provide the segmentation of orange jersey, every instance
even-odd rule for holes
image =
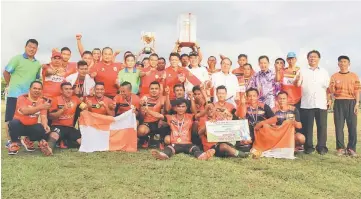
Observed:
[[[60,87],[61,83],[65,81],[65,72],[59,70],[64,70],[63,68],[59,67],[60,68],[55,68],[49,65],[50,64],[44,64],[42,68],[43,89],[43,96],[48,98],[52,98],[61,95],[61,89]],[[57,74],[55,75],[46,76],[46,71],[50,68],[51,68],[54,70],[58,70]]]
[[[241,83],[241,80],[244,76],[244,68],[245,67],[241,66],[237,68],[232,71],[232,75],[233,73],[237,78],[239,83]],[[251,75],[252,77],[255,73],[253,69],[252,68]]]
[[[301,87],[295,86],[294,83],[297,73],[298,72],[300,68],[298,67],[297,66],[295,71],[289,71],[288,68],[281,70],[281,90],[287,92],[288,96],[288,103],[292,105],[297,104],[301,99],[302,92]]]
[[[146,76],[141,77],[141,81],[140,90],[139,92],[141,97],[149,94],[149,87],[151,83],[151,82],[156,81],[160,83],[162,86],[164,83],[164,82],[166,75],[165,71],[159,71],[155,69],[156,70],[151,71],[151,68],[152,67],[148,67],[148,68],[141,69],[143,70],[141,71],[145,73],[150,71],[152,72],[148,75],[144,75]]]
[[[105,107],[106,106],[110,107],[108,106],[113,103],[113,100],[105,96],[103,98],[99,99],[98,99],[94,96],[91,97],[86,97],[86,101],[90,101],[92,105],[93,106],[89,107],[89,111],[92,112],[97,113],[103,115],[108,115],[108,114]],[[104,106],[103,106],[101,106],[100,107],[99,102],[103,102],[104,103]]]
[[[139,112],[140,108],[140,99],[137,95],[133,94],[131,94],[131,99],[128,101],[121,95],[118,94],[113,100],[113,102],[115,102],[117,107],[118,107],[116,114],[116,115],[120,115],[127,111],[131,109],[131,105],[133,105]]]
[[[117,95],[118,90],[116,86],[116,80],[118,76],[118,74],[121,69],[121,65],[119,64],[111,63],[107,65],[103,62],[99,62],[93,66],[90,72],[90,74],[94,72],[98,73],[97,74],[94,78],[95,82],[102,82],[104,83],[105,91],[105,95],[107,96],[111,96],[113,97]]]
[[[79,98],[75,96],[72,96],[69,102],[66,103],[64,98],[62,96],[58,96],[58,97],[53,98],[51,105],[50,112],[55,112],[59,110],[60,109],[66,108],[65,110],[60,117],[54,120],[52,120],[52,125],[67,126],[72,127],[74,126],[73,121],[74,123],[74,117],[76,110],[78,106],[81,102]]]
[[[39,105],[45,103],[45,100],[42,98],[38,98],[38,100],[34,102],[30,100],[27,94],[23,95],[18,97],[15,111],[14,115],[14,119],[16,119],[20,121],[23,125],[33,125],[38,123],[39,114],[40,115],[47,115],[47,110],[42,110],[36,113],[29,115],[25,115],[20,112],[20,109],[24,107],[34,107]]]
[[[171,137],[170,143],[173,144],[192,144],[191,135],[191,131],[194,119],[194,115],[192,114],[185,114],[183,120],[178,120],[176,116],[177,115],[166,115],[166,120],[171,130],[170,139]]]
[[[336,100],[337,99],[356,99],[355,92],[360,90],[360,81],[358,77],[355,73],[350,72],[346,73],[340,73],[340,72],[333,75],[332,75],[329,88],[330,87],[334,86],[335,88],[334,95]]]
[[[66,72],[65,74],[65,78],[66,77],[77,72],[77,63],[75,62],[68,62],[67,66],[65,67],[64,67]]]
[[[165,97],[161,96],[157,98],[155,98],[147,96],[147,101],[148,109],[149,109],[156,112],[161,113],[161,111],[164,105],[165,99]],[[144,116],[143,114],[144,122],[149,122],[147,123],[153,122],[157,122],[160,120],[148,114],[145,114]]]
[[[207,133],[204,134],[200,136],[203,147],[203,151],[206,151],[213,147],[213,146],[218,143],[214,142],[208,142],[207,137]],[[206,121],[208,120],[206,116],[205,116],[199,119],[199,121],[198,126],[199,124],[198,131],[200,130],[200,129],[205,127],[206,125]]]

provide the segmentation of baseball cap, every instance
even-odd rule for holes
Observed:
[[[296,54],[294,52],[290,52],[287,54],[287,58],[296,58]]]
[[[51,59],[52,58],[58,57],[62,58],[62,56],[60,52],[53,52],[52,55]]]

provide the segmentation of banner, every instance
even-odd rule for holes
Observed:
[[[211,122],[207,121],[206,123],[207,137],[208,142],[231,142],[245,140],[251,140],[248,123],[248,120],[224,120],[222,121]]]

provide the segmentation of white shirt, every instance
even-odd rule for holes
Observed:
[[[95,82],[93,78],[92,78],[87,74],[85,77],[84,84],[83,84],[85,95],[83,96],[90,96],[91,94],[90,92],[93,87],[95,86]],[[71,83],[71,84],[73,87],[75,83],[78,78],[78,72],[75,73],[70,75],[66,78],[66,81]]]
[[[301,108],[307,109],[311,109],[316,108],[327,110],[327,96],[326,92],[329,85],[330,79],[328,72],[323,68],[319,67],[318,67],[314,70],[313,71],[309,65],[308,67],[300,69],[300,76],[302,92],[301,104]]]
[[[211,78],[213,89],[214,87],[214,102],[217,102],[218,100],[216,94],[216,88],[219,86],[223,85],[226,87],[227,91],[227,102],[231,103],[236,106],[235,101],[236,95],[238,91],[239,86],[237,77],[233,74],[224,74],[221,70],[221,72],[214,73]]]
[[[190,68],[192,69],[187,68],[189,71],[203,83],[209,80],[209,77],[208,72],[206,68],[201,66],[197,66],[199,67]],[[194,85],[187,80],[186,79],[184,86],[185,84],[185,89],[186,93],[187,93],[193,89]]]

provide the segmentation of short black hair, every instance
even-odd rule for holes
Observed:
[[[285,64],[285,60],[282,58],[278,58],[275,60],[275,64],[277,61],[282,61],[283,63],[284,64]]]
[[[104,47],[102,50],[102,55],[104,52],[104,50],[109,49],[110,49],[113,54],[113,49],[110,47]]]
[[[166,61],[164,57],[159,57],[159,60],[163,60],[166,64]]]
[[[124,55],[129,53],[132,54],[134,54],[130,51],[126,51],[124,54]]]
[[[36,84],[36,83],[41,85],[42,88],[43,86],[42,82],[36,80],[32,82],[31,81],[30,88],[35,84]]]
[[[145,60],[149,60],[149,57],[145,57],[144,59],[143,57],[142,64]]]
[[[316,50],[313,50],[309,52],[308,51],[307,58],[309,58],[309,56],[313,53],[317,54],[319,59],[320,57],[321,59],[321,55],[320,52]]]
[[[82,57],[87,54],[92,55],[92,52],[88,51],[84,51],[82,55]]]
[[[152,85],[158,85],[160,88],[160,83],[156,81],[154,81],[150,83],[149,87]]]
[[[77,68],[79,68],[81,66],[86,66],[84,65],[88,66],[87,62],[86,62],[82,60],[81,60],[77,62]]]
[[[253,88],[249,88],[246,92],[247,96],[249,93],[250,92],[254,91],[258,94],[256,95],[259,95],[259,91],[257,89]]]
[[[185,88],[183,84],[176,84],[175,86],[174,84],[173,90],[176,91],[174,90],[178,87],[183,88],[184,92],[185,90]]]
[[[262,59],[267,59],[268,63],[269,61],[269,60],[268,56],[264,55],[263,55],[259,57],[258,60],[259,61]]]
[[[27,39],[26,45],[24,46],[26,46],[30,43],[36,44],[38,47],[38,41],[35,39],[29,39],[28,41]]]
[[[191,56],[196,57],[198,56],[198,53],[195,51],[193,51],[189,53],[189,57],[193,57]]]
[[[288,96],[288,93],[285,91],[281,91],[277,94],[277,98],[279,95],[286,94],[284,95]]]
[[[95,88],[97,85],[101,85],[104,86],[104,83],[102,82],[96,82],[95,84]]]
[[[154,53],[153,53],[149,55],[149,59],[151,57],[155,57],[159,58],[158,54]]]
[[[213,58],[217,60],[218,59],[214,56],[210,56],[209,55],[208,60],[211,58]]]
[[[133,57],[135,61],[135,56],[132,54],[128,54],[125,58],[125,60],[130,57]]]
[[[189,55],[187,54],[182,54],[180,57],[180,59],[184,57],[189,57]]]
[[[243,67],[247,65],[250,66],[251,69],[253,69],[252,65],[249,63],[247,63],[243,65]]]
[[[97,51],[101,51],[101,49],[99,48],[94,48],[92,51],[92,52]]]
[[[227,57],[221,60],[221,64],[222,64],[224,60],[229,60],[232,66],[232,60],[231,62],[230,58]]]
[[[201,90],[201,89],[199,85],[196,86],[195,85],[192,89],[193,94],[194,92],[199,90],[200,92]]]
[[[125,86],[129,86],[130,90],[132,89],[132,84],[130,82],[126,81],[122,82],[120,85],[121,87]]]
[[[62,82],[60,86],[61,90],[64,86],[72,86],[70,82],[64,82],[63,83]]]
[[[343,59],[345,59],[349,61],[350,63],[350,61],[349,57],[345,55],[342,55],[338,57],[338,62],[342,60]]]
[[[240,54],[239,56],[238,54],[238,59],[242,58],[243,57],[247,59],[248,59],[248,56],[245,54]]]
[[[187,100],[183,98],[178,98],[180,99],[176,99],[174,102],[174,106],[180,106],[182,104],[186,104],[187,108],[188,108]]]
[[[70,48],[66,47],[62,47],[64,48],[61,48],[61,52],[65,51],[69,51],[71,54],[71,52]]]
[[[227,93],[227,88],[223,85],[221,85],[216,88],[216,92],[218,92],[218,91],[223,89],[226,90]]]
[[[174,57],[178,57],[178,59],[181,59],[181,55],[180,57],[179,53],[173,52],[171,54],[170,52],[169,59],[170,61],[171,57],[176,56]]]

